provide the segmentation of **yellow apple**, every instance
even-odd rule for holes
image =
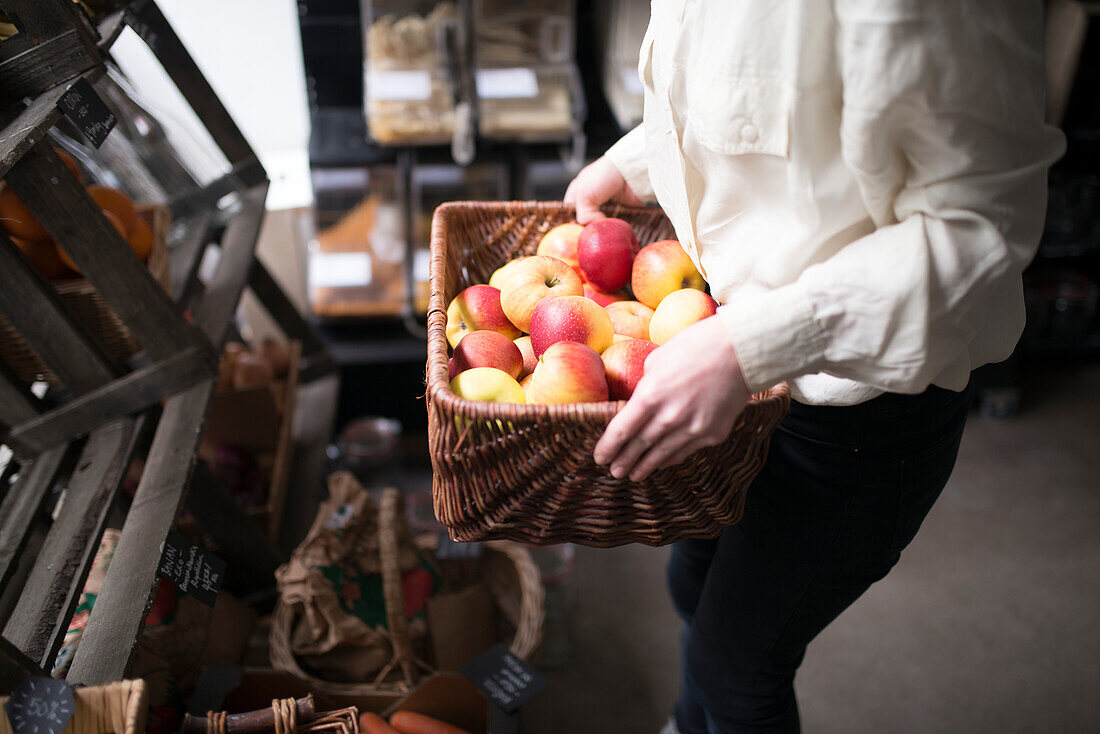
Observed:
[[[715,314],[717,309],[717,303],[708,295],[702,291],[691,288],[685,288],[671,293],[665,297],[654,311],[649,324],[650,339],[658,345],[665,343],[680,331],[690,325]]]
[[[501,304],[503,312],[515,327],[524,332],[530,332],[531,313],[543,298],[561,296],[582,296],[583,286],[578,276],[564,261],[548,256],[531,256],[510,267],[499,279]]]
[[[655,309],[667,295],[675,291],[687,288],[703,290],[706,285],[704,280],[692,261],[684,251],[680,243],[674,240],[663,240],[643,247],[634,260],[631,277],[631,288],[636,299],[643,304]]]
[[[452,391],[459,397],[470,400],[500,403],[515,403],[524,404],[526,400],[524,392],[517,381],[510,375],[498,369],[490,367],[475,367],[459,373],[450,383]]]

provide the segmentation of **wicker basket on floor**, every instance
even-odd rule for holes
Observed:
[[[560,405],[525,405],[476,402],[459,398],[449,389],[446,309],[452,298],[468,285],[487,282],[493,271],[515,256],[534,254],[540,238],[555,225],[574,221],[574,208],[554,203],[510,202],[501,203],[455,202],[437,208],[432,227],[427,385],[430,451],[434,470],[433,492],[436,515],[456,540],[510,539],[538,545],[566,542],[605,547],[637,542],[658,546],[688,537],[713,537],[741,518],[747,488],[763,466],[771,433],[789,410],[789,391],[784,383],[753,397],[725,443],[696,452],[681,464],[654,472],[640,483],[615,478],[592,460],[594,446],[624,401]],[[605,211],[632,223],[642,245],[676,236],[661,210],[613,207]]]
[[[76,707],[75,713],[63,730],[61,734],[138,734],[145,731],[148,700],[147,688],[144,679],[118,681],[107,685],[72,689]],[[7,715],[0,715],[0,734],[12,734],[12,728]],[[7,703],[7,697],[0,697],[0,707]]]
[[[291,649],[291,637],[298,613],[280,600],[273,613],[270,636],[270,659],[273,667],[290,673],[319,692],[345,696],[408,693],[421,675],[432,672],[431,666],[415,657],[410,639],[398,559],[397,526],[404,508],[399,490],[387,488],[383,493],[379,511],[379,542],[388,633],[393,647],[393,659],[371,682],[347,683],[324,680],[312,675],[302,668]],[[526,548],[514,543],[499,541],[486,544],[484,554],[476,563],[480,576],[486,583],[497,607],[515,631],[508,647],[520,659],[532,660],[541,645],[544,616],[544,591],[537,566]],[[415,538],[417,548],[434,556],[439,538],[432,533]],[[446,576],[450,562],[434,558],[434,562]]]

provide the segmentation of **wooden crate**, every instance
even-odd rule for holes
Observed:
[[[144,348],[124,365],[106,355],[95,339],[76,324],[47,283],[8,238],[0,236],[1,311],[59,380],[42,399],[0,365],[0,442],[15,448],[18,473],[4,472],[0,495],[0,694],[12,690],[27,674],[45,674],[57,653],[108,518],[124,514],[119,542],[66,679],[74,685],[98,685],[122,679],[128,669],[155,585],[162,544],[184,505],[216,543],[231,572],[254,583],[268,584],[282,558],[262,531],[195,459],[216,384],[216,363],[244,287],[250,288],[288,338],[302,341],[299,382],[310,395],[311,414],[332,415],[336,389],[332,358],[255,254],[267,189],[267,173],[153,0],[132,0],[115,19],[130,26],[151,50],[229,161],[230,169],[172,212],[187,209],[170,256],[170,293],[165,293],[43,139],[61,115],[57,103],[69,84],[56,85],[0,112],[0,174],[77,263],[86,277]],[[0,0],[0,8],[49,6],[62,15],[72,0]],[[196,272],[208,247],[216,245],[222,254],[213,276],[200,283]],[[144,465],[132,496],[121,490],[131,466]],[[216,203],[231,193],[240,204],[229,219]],[[78,75],[92,82],[105,72],[99,64]],[[57,36],[74,28],[75,20],[52,27]],[[65,487],[60,503],[55,488]],[[101,51],[111,39],[100,37]]]

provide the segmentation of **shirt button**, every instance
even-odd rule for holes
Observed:
[[[751,124],[746,124],[741,128],[740,133],[741,139],[746,142],[751,143],[757,140],[758,136],[757,128]]]

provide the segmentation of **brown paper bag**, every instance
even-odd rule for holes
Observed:
[[[276,574],[281,602],[293,611],[289,645],[296,659],[322,679],[343,682],[370,682],[394,655],[386,628],[386,612],[383,598],[377,508],[352,474],[342,471],[329,477],[329,499],[322,503],[307,537]],[[410,600],[410,589],[429,592],[440,585],[438,573],[418,551],[402,516],[398,528],[398,564],[403,576],[410,640],[416,651],[423,652],[425,628],[422,611],[424,593],[413,593],[419,603]]]

